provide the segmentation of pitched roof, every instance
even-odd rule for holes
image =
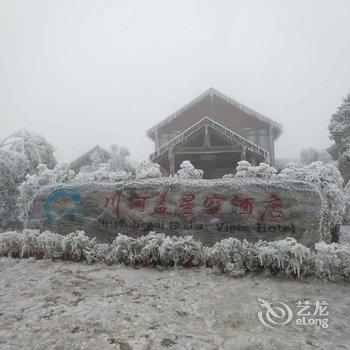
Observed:
[[[263,157],[267,161],[269,161],[269,152],[259,146],[239,135],[208,117],[205,117],[175,137],[159,148],[153,153],[150,156],[150,160],[153,161],[159,157],[165,154],[176,146],[184,143],[190,139],[195,134],[201,129],[207,126],[213,129],[230,142],[235,143],[247,148],[250,151]]]
[[[97,151],[101,156],[101,158],[105,161],[106,161],[111,158],[111,153],[106,150],[98,145],[90,149],[90,150],[71,162],[69,167],[76,172],[80,171],[81,167],[85,166],[90,164],[91,162],[90,156],[95,152]]]
[[[275,131],[275,138],[277,138],[282,134],[283,128],[281,124],[256,111],[233,99],[227,96],[215,89],[211,87],[203,93],[190,102],[167,117],[160,122],[155,125],[151,128],[147,130],[148,137],[152,138],[152,134],[156,131],[161,127],[169,123],[180,115],[189,108],[205,97],[214,95],[219,97],[240,110],[249,115],[274,127]]]

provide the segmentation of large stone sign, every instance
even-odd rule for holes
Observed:
[[[301,182],[221,179],[217,180],[184,180],[172,178],[155,179],[109,183],[72,184],[45,188],[40,191],[30,211],[30,227],[50,230],[61,233],[67,233],[77,230],[84,230],[88,235],[95,236],[102,242],[111,242],[119,232],[137,237],[152,231],[181,235],[192,235],[206,244],[212,244],[216,241],[229,237],[233,237],[255,241],[259,239],[274,240],[292,236],[307,246],[319,241],[323,208],[320,193],[313,185]]]

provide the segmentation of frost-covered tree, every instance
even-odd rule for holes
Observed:
[[[128,158],[130,155],[130,153],[128,149],[124,147],[120,147],[117,145],[112,145],[111,148],[111,158],[108,162],[110,170],[113,171],[124,171],[129,172],[132,170],[132,166],[131,166],[129,161]]]
[[[150,162],[151,161],[143,161],[136,167],[135,172],[135,177],[138,179],[149,178],[153,178],[162,177],[162,173],[161,173],[159,164]]]
[[[343,102],[336,112],[331,118],[330,123],[328,128],[330,133],[330,137],[335,143],[337,148],[337,152],[339,157],[339,161],[350,162],[350,94],[348,94],[346,98],[343,99]]]
[[[310,147],[311,148],[306,148],[301,150],[300,155],[300,160],[303,165],[310,164],[313,162],[318,161],[319,159],[319,151],[315,149]]]
[[[104,159],[99,149],[97,149],[90,155],[91,167],[92,169],[90,170],[94,170],[98,169],[101,164],[104,163]]]
[[[0,231],[6,228],[14,228],[18,225],[16,211],[17,213],[16,202],[18,194],[17,187],[22,182],[25,177],[25,173],[27,166],[27,159],[22,155],[14,151],[0,148]]]
[[[95,149],[95,151],[90,154],[89,159],[89,164],[81,167],[80,172],[82,173],[86,173],[93,172],[99,169],[100,166],[105,163],[106,160],[105,159],[102,153],[100,148],[99,147]]]
[[[0,150],[4,149],[11,150],[25,157],[27,161],[27,167],[26,172],[31,173],[35,173],[37,167],[40,163],[45,164],[50,168],[52,168],[57,164],[54,154],[54,148],[43,136],[33,133],[26,129],[23,129],[15,132],[5,139],[0,143]]]
[[[302,165],[307,165],[312,163],[313,162],[317,161],[321,161],[324,163],[335,163],[328,151],[326,150],[319,151],[313,148],[307,148],[300,151],[300,160]]]
[[[349,225],[350,223],[350,182],[348,182],[344,189],[345,203],[345,210],[343,223],[347,225]]]
[[[80,172],[85,173],[100,171],[102,168],[110,172],[118,172],[123,171],[128,172],[132,172],[133,170],[128,158],[131,155],[128,149],[124,147],[120,147],[117,145],[111,145],[111,154],[110,159],[106,160],[106,156],[102,152],[102,148],[97,148],[90,156],[90,164],[82,167]]]
[[[203,171],[199,169],[197,169],[192,165],[190,161],[186,160],[180,164],[180,168],[175,175],[177,177],[179,177],[185,179],[201,179],[203,176]]]
[[[327,150],[321,150],[319,154],[319,161],[321,161],[326,164],[330,164],[337,165],[337,162],[335,161],[334,160],[330,154]]]
[[[24,129],[14,133],[0,142],[0,229],[11,227],[15,227],[19,224],[18,219],[18,210],[16,205],[18,193],[18,187],[25,178],[27,173],[32,174],[36,172],[37,166],[41,163],[47,164],[49,168],[54,168],[56,161],[53,153],[54,149],[53,146],[47,142],[45,138],[41,136]]]

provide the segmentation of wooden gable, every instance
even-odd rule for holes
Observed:
[[[272,131],[272,137],[277,138],[283,129],[279,124],[264,116],[252,110],[236,101],[229,98],[214,89],[209,89],[203,94],[149,130],[148,134],[151,138],[155,138],[155,132],[159,135],[163,133],[174,132],[181,132],[187,129],[192,125],[196,123],[206,116],[210,116],[215,121],[244,137],[246,136],[246,129],[253,128],[265,128]]]

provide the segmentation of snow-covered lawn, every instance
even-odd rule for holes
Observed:
[[[159,349],[163,348],[190,349],[350,349],[350,283],[335,283],[311,279],[301,280],[287,280],[258,277],[230,278],[224,275],[216,275],[212,269],[182,269],[170,268],[163,271],[146,268],[136,269],[115,265],[75,263],[45,260],[0,258],[0,349],[119,349]],[[326,300],[329,304],[329,329],[312,326],[299,326],[294,323],[272,329],[265,328],[259,321],[257,315],[261,309],[257,297],[271,301],[281,300],[291,306],[298,300]]]

